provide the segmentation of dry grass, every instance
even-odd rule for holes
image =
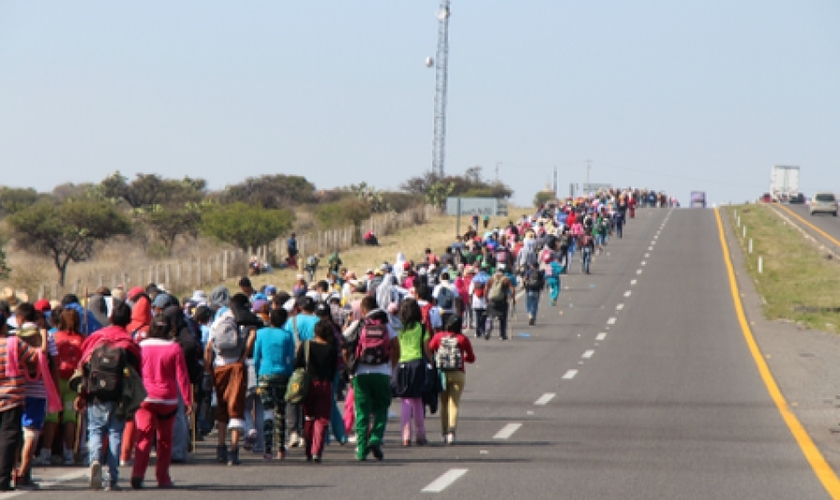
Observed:
[[[195,269],[187,273],[188,263],[201,259],[203,276],[206,282],[208,258],[213,260],[211,285],[203,285],[204,289],[211,289],[222,282],[221,256],[227,251],[232,254],[236,251],[232,246],[219,244],[207,239],[180,239],[170,258],[151,258],[145,251],[142,239],[117,238],[98,246],[92,259],[88,262],[72,263],[68,268],[65,287],[61,290],[55,286],[58,274],[51,259],[34,255],[8,245],[7,252],[11,275],[0,287],[9,286],[28,293],[30,297],[38,297],[42,288],[46,297],[59,298],[65,293],[75,291],[81,294],[86,288],[91,292],[98,287],[101,279],[103,285],[111,287],[115,284],[124,284],[127,288],[146,285],[151,281],[162,283],[165,279],[165,266],[170,268],[170,288],[179,295],[190,294],[194,287]],[[456,218],[437,214],[424,224],[402,229],[390,235],[380,236],[380,247],[355,247],[341,253],[344,266],[359,273],[378,266],[385,261],[394,262],[397,252],[403,252],[408,259],[417,260],[422,258],[425,247],[432,247],[437,254],[456,239]],[[256,287],[270,283],[282,289],[290,289],[297,271],[286,269],[252,278]],[[300,235],[313,224],[311,214],[298,214],[296,229]],[[244,268],[229,270],[227,285],[233,290],[237,283],[236,273],[244,272]],[[490,227],[507,225],[508,217],[493,217],[490,222]],[[530,212],[531,208],[519,209],[510,208],[512,216]],[[469,217],[462,216],[460,228],[463,234],[469,222]],[[181,283],[175,283],[176,268],[181,265]],[[150,267],[158,268],[155,272],[149,273]],[[320,271],[325,271],[325,259]]]

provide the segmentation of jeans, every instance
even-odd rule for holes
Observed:
[[[485,333],[487,317],[486,313],[486,309],[473,309],[475,315],[475,319],[476,337],[483,337]]]
[[[177,412],[174,418],[171,456],[171,460],[177,462],[186,462],[188,456],[188,452],[190,437],[190,429],[188,420],[186,416],[183,398],[179,396],[179,401],[177,407]]]
[[[246,396],[245,411],[245,429],[246,435],[255,430],[257,436],[253,448],[256,451],[264,450],[265,434],[264,408],[261,400],[256,391]]]
[[[116,417],[116,402],[92,402],[87,406],[89,460],[90,464],[97,461],[102,463],[103,447],[103,441],[106,434],[108,435],[108,448],[105,454],[111,485],[116,485],[119,475],[119,456],[121,449],[122,435],[125,423]]]
[[[330,423],[330,427],[333,437],[340,443],[346,443],[347,439],[347,434],[344,425],[342,415],[338,408],[337,401],[337,395],[341,375],[337,372],[333,381],[333,395],[331,403]],[[327,440],[327,445],[330,442],[328,433]]]
[[[353,382],[355,394],[356,431],[357,437],[357,449],[356,453],[357,459],[362,460],[366,458],[369,446],[378,446],[382,444],[387,422],[389,407],[391,403],[390,376],[381,374],[362,374],[354,377]],[[372,415],[373,420],[370,426],[370,434],[368,438],[369,419]]]
[[[583,251],[581,255],[582,263],[582,272],[586,274],[590,274],[590,266],[591,258],[592,254],[591,249],[588,248]]]
[[[530,319],[531,318],[536,319],[537,315],[541,291],[539,290],[526,290],[526,309]]]

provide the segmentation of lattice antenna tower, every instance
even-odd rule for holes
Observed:
[[[437,51],[435,64],[436,68],[436,83],[433,150],[433,171],[441,177],[445,175],[444,163],[445,159],[446,125],[447,92],[448,70],[448,55],[449,51],[448,28],[450,13],[450,0],[441,0],[439,9],[436,14],[439,23]]]

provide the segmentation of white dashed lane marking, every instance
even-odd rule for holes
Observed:
[[[614,317],[612,317],[608,319],[607,324],[610,325],[614,325],[616,322],[616,318]]]
[[[633,286],[637,284],[637,280],[632,280],[631,282],[631,286]]]
[[[539,398],[534,402],[534,405],[538,405],[543,406],[545,405],[553,399],[556,395],[555,393],[545,393]]]
[[[431,493],[440,493],[458,479],[467,473],[469,469],[451,469],[445,473],[424,488],[423,488],[422,492]]]
[[[642,274],[642,270],[640,269],[639,268],[636,272],[637,276],[638,275]]]
[[[600,332],[596,337],[596,341],[602,341],[606,339],[607,335],[607,333],[605,332]]]
[[[518,429],[522,427],[522,423],[512,423],[506,425],[498,432],[493,436],[493,439],[498,439],[502,440],[509,439]]]
[[[579,371],[575,369],[570,369],[563,375],[562,379],[569,380],[573,379]]]
[[[588,350],[583,353],[582,358],[587,359],[589,359],[594,355],[595,351],[593,350]]]
[[[621,303],[616,306],[616,310],[621,311],[619,310],[623,310],[625,304]]]
[[[624,293],[624,297],[629,297],[631,296],[632,292],[628,290]]]

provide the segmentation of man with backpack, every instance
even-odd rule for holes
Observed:
[[[515,308],[515,289],[509,277],[505,275],[503,266],[500,266],[487,283],[487,314],[490,319],[499,319],[499,335],[501,340],[508,340],[507,330],[509,313],[509,301],[511,301]],[[492,331],[492,323],[485,333],[485,339],[489,341]]]
[[[458,291],[450,281],[450,276],[448,272],[443,272],[440,277],[440,283],[434,289],[432,294],[441,315],[442,322],[445,326],[453,316],[459,315],[459,309],[457,303],[459,299]]]
[[[360,306],[363,319],[356,321],[349,326],[346,333],[345,358],[353,376],[353,386],[355,398],[355,423],[357,439],[356,459],[363,462],[371,452],[379,462],[385,457],[381,447],[385,431],[391,399],[390,381],[392,370],[397,364],[400,357],[400,348],[398,334],[389,324],[387,313],[378,308],[374,297],[363,298]]]
[[[541,292],[545,285],[545,281],[543,273],[539,268],[538,264],[534,263],[526,270],[523,276],[524,280],[524,286],[526,293],[526,307],[529,319],[529,325],[534,325],[537,315]]]
[[[106,461],[109,477],[105,489],[118,489],[119,462],[124,426],[127,418],[133,419],[133,412],[137,408],[129,408],[125,397],[127,387],[131,382],[130,378],[139,377],[140,363],[140,348],[125,329],[131,320],[131,309],[122,301],[113,306],[110,319],[111,326],[98,330],[86,338],[82,346],[82,356],[79,366],[83,374],[75,403],[78,412],[87,407],[88,444],[90,467],[90,487],[97,491],[103,487],[102,460]],[[103,450],[103,444],[106,433],[108,437],[108,450]],[[136,402],[138,408],[146,394],[144,390],[141,398]],[[142,380],[138,384],[142,389]],[[132,395],[134,401],[138,396]]]

